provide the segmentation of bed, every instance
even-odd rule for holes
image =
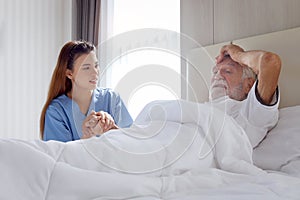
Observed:
[[[298,50],[300,43],[300,28],[294,28],[288,30],[270,33],[238,40],[232,42],[241,46],[246,50],[255,49],[261,49],[274,52],[281,56],[282,63],[282,67],[279,80],[280,96],[280,117],[277,125],[254,151],[253,156],[253,160],[255,164],[263,169],[268,170],[284,171],[299,177],[300,165],[299,166],[300,150],[300,130],[299,126],[300,118],[300,88],[299,90],[300,81],[299,77],[300,73],[300,66]],[[206,47],[193,49],[188,56],[188,79],[191,81],[187,88],[187,98],[191,101],[200,102],[204,102],[208,100],[209,76],[210,78],[211,68],[214,64],[214,58],[218,53],[219,49],[224,45],[230,42],[225,42],[219,44]]]
[[[120,130],[113,130],[99,137],[66,143],[52,141],[44,142],[39,140],[31,141],[4,139],[0,140],[0,167],[1,173],[0,186],[1,190],[0,199],[48,199],[76,199],[80,200],[97,199],[174,200],[184,199],[188,200],[201,199],[213,200],[220,199],[263,199],[300,199],[300,126],[299,119],[300,113],[299,80],[300,71],[296,47],[300,46],[300,28],[233,41],[247,49],[264,49],[276,52],[281,56],[283,63],[282,75],[279,84],[281,91],[280,118],[277,126],[271,130],[258,147],[253,150],[245,133],[235,121],[220,111],[204,103],[208,96],[206,89],[209,85],[208,77],[210,72],[210,68],[203,69],[201,63],[206,62],[211,67],[212,61],[208,55],[215,55],[221,44],[192,50],[187,57],[187,61],[190,66],[188,72],[190,83],[187,88],[189,100],[156,101],[149,103],[139,114],[132,127]]]

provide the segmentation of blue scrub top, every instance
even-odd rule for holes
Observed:
[[[104,111],[110,114],[113,118],[115,122],[118,126],[122,128],[129,127],[133,122],[133,121],[125,105],[119,95],[115,92],[110,89],[106,88],[98,88],[94,90],[92,98],[87,115],[84,115],[80,110],[78,104],[64,94],[54,99],[50,104],[46,112],[45,118],[45,122],[43,140],[47,141],[50,140],[55,140],[64,142],[76,140],[80,139],[82,136],[82,124],[84,120],[89,113],[93,110],[97,112],[100,111]]]

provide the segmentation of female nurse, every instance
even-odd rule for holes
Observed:
[[[127,109],[119,95],[111,89],[97,87],[99,76],[99,69],[95,46],[85,41],[70,41],[63,46],[60,52],[55,69],[53,73],[47,99],[42,111],[40,119],[40,130],[41,138],[46,141],[51,140],[55,140],[65,142],[81,139],[89,138],[96,135],[99,135],[111,129],[129,127],[133,121]]]

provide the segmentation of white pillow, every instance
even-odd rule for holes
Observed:
[[[263,169],[268,170],[273,170],[282,171],[292,175],[300,176],[300,105],[295,106],[279,109],[279,120],[277,126],[270,130],[266,137],[253,152],[253,160],[254,164]]]

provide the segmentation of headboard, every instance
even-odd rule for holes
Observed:
[[[279,81],[280,94],[281,98],[280,107],[285,107],[297,105],[300,105],[300,32],[300,27],[286,30],[242,39],[233,41],[233,43],[242,47],[246,50],[260,49],[273,52],[279,55],[282,61],[282,66]],[[214,59],[218,54],[221,47],[230,42],[226,42],[201,48],[197,48],[190,51],[187,57],[187,77],[188,81],[187,90],[187,99],[192,101],[203,102],[208,100],[208,89],[210,84],[211,70],[212,66],[214,66]]]

